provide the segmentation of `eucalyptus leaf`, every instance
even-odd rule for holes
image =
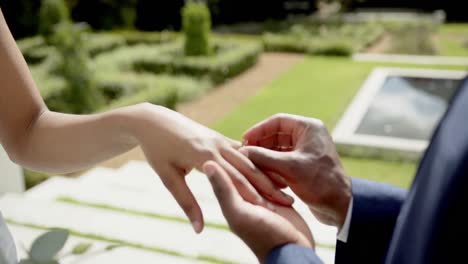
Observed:
[[[30,256],[33,261],[41,263],[48,263],[53,261],[54,257],[63,247],[68,239],[69,233],[68,231],[59,229],[55,229],[48,232],[42,235],[36,239],[33,243],[31,247]]]
[[[76,255],[80,255],[85,253],[91,248],[92,244],[90,243],[79,243],[74,248],[73,247],[72,254]]]

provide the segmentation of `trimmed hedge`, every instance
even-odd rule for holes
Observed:
[[[214,85],[240,73],[255,63],[262,50],[262,44],[248,40],[215,40],[215,48],[213,56],[205,57],[190,57],[184,56],[183,45],[181,41],[171,41],[177,37],[173,34],[144,34],[123,32],[106,34],[94,33],[89,33],[88,47],[95,55],[91,62],[96,80],[96,88],[103,93],[106,105],[98,110],[104,110],[144,102],[149,102],[173,108],[179,101],[186,101],[196,97],[214,87]],[[38,50],[49,48],[48,54],[41,57],[40,63],[30,65],[30,69],[44,99],[51,110],[59,110],[64,107],[63,92],[68,85],[58,71],[59,59],[56,48],[45,45],[40,37],[20,41],[20,48],[27,54],[33,54]],[[138,42],[137,38],[148,43],[144,44]]]
[[[169,42],[174,40],[178,37],[177,33],[172,32],[168,31],[155,32],[133,31],[115,31],[109,34],[121,36],[123,37],[127,45],[146,44],[159,44]]]
[[[366,24],[336,25],[333,24],[327,27],[322,26],[317,28],[313,26],[295,25],[289,28],[289,30],[283,33],[265,33],[263,36],[263,43],[266,51],[277,51],[301,53],[307,53],[315,55],[349,56],[356,51],[360,51],[376,41],[384,32],[383,26]]]
[[[159,56],[147,56],[134,64],[135,71],[144,71],[156,73],[164,73],[180,75],[187,75],[202,78],[207,77],[215,83],[220,83],[231,77],[235,76],[249,68],[257,62],[258,58],[262,51],[261,45],[254,43],[242,42],[223,43],[219,42],[215,44],[215,51],[213,55],[208,57],[187,57],[183,56],[182,50],[181,46],[174,46],[172,50],[168,50]]]
[[[87,41],[86,45],[91,57],[94,57],[102,53],[108,52],[120,47],[128,45],[149,44],[159,44],[169,42],[174,40],[178,37],[175,33],[169,32],[150,32],[128,31],[118,31],[110,33],[87,33]],[[27,38],[16,41],[19,47],[28,64],[37,64],[42,62],[48,56],[55,52],[55,47],[47,45],[42,36],[37,36],[33,37]]]
[[[127,71],[148,72],[160,74],[185,75],[210,80],[214,83],[220,83],[231,77],[236,75],[255,64],[262,51],[261,45],[253,42],[245,41],[234,41],[226,43],[217,42],[214,56],[204,57],[187,57],[183,55],[182,43],[178,42],[172,42],[160,45],[147,45],[143,44],[130,47],[123,47],[96,57],[96,67],[103,71]]]
[[[124,37],[117,34],[96,33],[88,34],[87,48],[91,57],[93,57],[101,53],[110,51],[125,45],[126,41]]]
[[[265,34],[263,39],[264,41],[264,45],[266,50],[271,51],[292,52],[297,53],[307,53],[313,55],[347,56],[350,56],[356,49],[353,45],[349,40],[341,40],[332,39],[328,40],[324,39],[298,39],[294,37],[282,35],[274,34]]]
[[[182,76],[174,77],[163,75],[144,74],[124,73],[125,74],[114,73],[114,74],[99,75],[99,85],[101,90],[112,93],[117,96],[109,105],[104,108],[104,110],[116,108],[143,102],[148,102],[168,107],[174,109],[178,102],[189,100],[203,93],[213,86],[207,81],[198,81],[191,78]]]

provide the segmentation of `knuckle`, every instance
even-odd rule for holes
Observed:
[[[215,157],[216,156],[213,150],[209,147],[205,145],[201,144],[195,144],[193,147],[195,153],[200,161],[203,162],[207,160],[213,160]]]

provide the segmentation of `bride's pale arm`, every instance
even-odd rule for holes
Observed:
[[[166,108],[145,103],[98,114],[88,115],[73,115],[57,113],[48,110],[39,93],[23,58],[0,11],[0,142],[7,151],[12,160],[24,167],[39,171],[58,173],[70,172],[87,168],[139,145],[143,150],[148,161],[194,224],[195,230],[200,231],[203,225],[201,211],[192,194],[186,185],[184,176],[193,168],[200,168],[206,160],[215,160],[228,172],[237,188],[251,202],[258,204],[266,204],[263,196],[281,204],[288,205],[292,203],[291,198],[286,196],[260,171],[244,156],[237,151],[238,143],[179,114]]]
[[[135,147],[137,143],[133,138],[126,134],[124,118],[130,117],[138,111],[139,106],[129,108],[101,114],[82,116],[61,114],[48,111],[38,91],[25,62],[12,37],[0,12],[0,141],[7,151],[12,160],[25,167],[35,170],[54,173],[63,172],[69,172],[83,169]]]

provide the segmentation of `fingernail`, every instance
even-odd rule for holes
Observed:
[[[194,230],[196,233],[200,233],[202,228],[201,223],[198,221],[196,220],[192,222],[192,226]]]
[[[291,204],[294,202],[294,198],[289,195],[285,194],[285,193],[280,191],[281,195],[285,200]]]

